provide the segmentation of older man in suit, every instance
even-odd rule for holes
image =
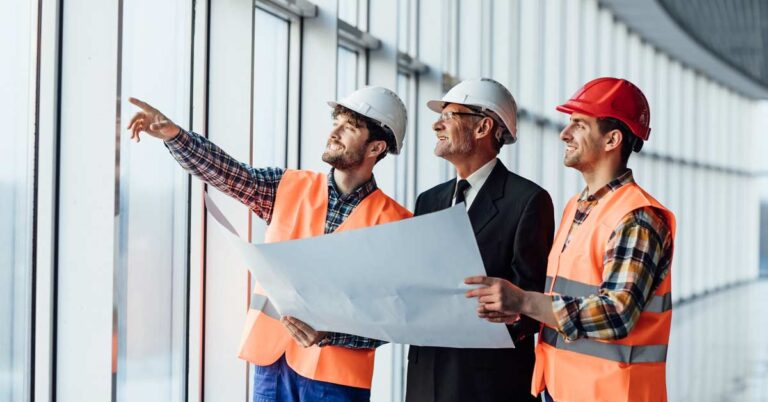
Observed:
[[[545,281],[547,256],[551,246],[554,226],[552,201],[548,193],[536,184],[509,171],[497,158],[501,147],[516,141],[516,103],[509,91],[502,84],[490,79],[465,80],[452,88],[442,99],[428,102],[428,107],[440,114],[433,126],[437,139],[434,153],[454,165],[458,177],[419,194],[415,209],[417,215],[438,211],[459,203],[465,203],[485,268],[488,276],[504,278],[524,289],[542,291]],[[525,317],[507,327],[516,349],[464,349],[410,346],[406,400],[410,402],[485,401],[536,401],[529,392],[534,362],[533,334],[538,330],[537,322]],[[448,253],[451,245],[445,245]]]

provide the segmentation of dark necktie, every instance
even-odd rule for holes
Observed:
[[[465,202],[465,191],[471,187],[468,181],[463,179],[457,182],[455,200],[456,200],[455,204],[459,204],[460,203]]]

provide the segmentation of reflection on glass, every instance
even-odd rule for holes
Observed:
[[[117,401],[134,401],[181,402],[185,397],[187,322],[186,318],[187,248],[187,181],[185,175],[167,155],[130,148],[123,146],[125,158],[121,161],[120,187],[120,244],[116,272],[118,276],[117,301],[118,332]]]
[[[358,53],[341,46],[338,49],[337,85],[337,97],[343,97],[355,90],[358,86]]]
[[[187,382],[187,324],[188,214],[188,176],[157,142],[136,148],[124,135],[120,143],[119,198],[118,248],[115,264],[117,317],[117,356],[115,402],[181,402],[186,400]],[[145,57],[147,50],[141,47],[152,40],[156,45],[152,51],[162,55],[162,49],[183,49],[191,45],[184,36],[159,39],[170,27],[160,28],[155,24],[148,24],[153,27],[125,28],[123,94],[144,93],[147,99],[183,125],[186,117],[184,110],[189,101],[189,89],[183,84],[170,78],[187,74],[182,58],[164,63],[130,63],[139,52]],[[126,27],[138,27],[132,20],[140,14],[141,4],[126,4]],[[180,3],[166,4],[156,11],[158,15],[173,15],[184,12],[185,7]],[[127,121],[136,109],[124,104],[121,109],[123,121]],[[60,297],[60,304],[72,303],[66,297]]]
[[[32,138],[24,126],[28,117],[25,110],[26,102],[19,102],[12,89],[11,94],[0,99],[0,109],[11,110],[8,131],[9,138],[4,139],[3,144],[0,148],[0,401],[19,401],[26,400],[25,389],[29,380],[28,376],[31,305],[31,219],[32,204],[31,193],[32,177],[28,173],[28,141]],[[3,75],[9,80],[16,76],[12,73]],[[2,81],[6,78],[0,78],[0,87],[7,88]],[[20,90],[26,90],[26,85],[20,85]]]
[[[255,26],[254,41],[253,92],[253,156],[252,165],[257,167],[264,166],[277,166],[284,167],[286,163],[287,121],[288,89],[288,44],[289,26],[288,22],[256,7],[254,22]]]
[[[408,205],[407,191],[409,182],[408,177],[408,150],[404,146],[401,155],[395,158],[395,199],[403,205]],[[410,108],[411,102],[409,87],[410,76],[402,73],[398,73],[397,80],[397,93],[406,105],[408,116],[413,116],[414,109]],[[409,117],[409,127],[406,128],[406,141],[409,134],[413,136],[413,132],[409,132],[411,120]],[[416,141],[409,141],[411,146]]]
[[[31,160],[32,131],[30,119],[34,112],[29,106],[29,92],[30,74],[34,69],[30,62],[30,34],[35,30],[29,26],[32,6],[25,2],[8,2],[8,8],[4,4],[0,16],[0,53],[14,57],[4,57],[0,65],[0,113],[3,123],[2,145],[0,145],[0,401],[18,402],[27,400],[29,383],[31,298],[32,246],[32,219],[33,204],[32,191],[33,181]]]
[[[731,401],[768,401],[768,384],[765,380],[768,376],[768,345],[763,338],[768,328],[768,315],[764,314],[763,301],[768,288],[768,281],[759,281],[725,290],[675,307],[667,359],[667,382],[669,402],[699,401],[704,402]]]
[[[253,133],[251,165],[255,167],[286,167],[287,163],[288,116],[289,72],[289,34],[290,22],[258,8],[255,8],[254,27],[253,102]],[[252,214],[251,237],[253,242],[262,242],[266,225],[258,216]]]
[[[398,18],[397,27],[397,41],[399,50],[408,53],[408,45],[410,26],[409,9],[408,9],[410,1],[408,0],[398,0],[397,7]]]

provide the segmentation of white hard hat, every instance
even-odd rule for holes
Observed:
[[[394,154],[399,154],[403,144],[407,121],[407,114],[405,106],[399,97],[392,91],[382,87],[373,86],[361,88],[355,91],[340,100],[327,102],[331,107],[342,106],[377,122],[395,137],[396,150],[388,150]]]
[[[432,100],[427,102],[427,106],[432,110],[438,113],[448,104],[452,103],[479,108],[483,111],[490,111],[496,114],[502,121],[505,127],[497,137],[503,144],[510,144],[515,142],[517,138],[517,129],[516,120],[517,108],[515,100],[509,90],[497,81],[487,78],[481,78],[462,81],[447,92],[441,100]]]

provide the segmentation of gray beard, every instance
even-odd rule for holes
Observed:
[[[458,155],[463,155],[470,154],[475,151],[476,146],[475,142],[472,140],[471,135],[462,136],[461,141],[457,143],[451,145],[449,148],[437,149],[435,151],[436,156],[442,157]]]

